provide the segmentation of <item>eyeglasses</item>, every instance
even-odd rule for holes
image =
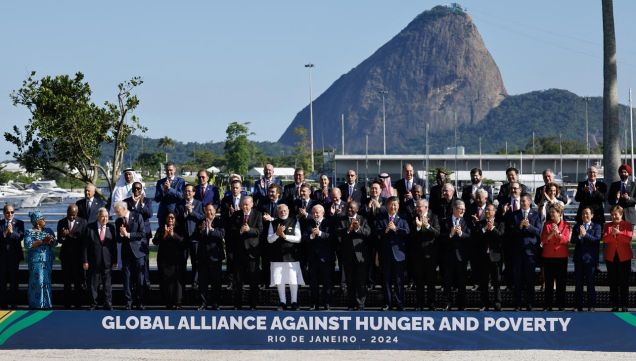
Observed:
[[[16,212],[14,211],[6,211],[3,213],[8,214],[13,214]]]
[[[199,179],[202,179],[207,177],[203,175],[202,176],[198,176]]]
[[[518,190],[521,188],[517,187],[512,187],[511,190]]]
[[[140,190],[143,188],[137,187],[133,187],[132,190],[135,191]]]

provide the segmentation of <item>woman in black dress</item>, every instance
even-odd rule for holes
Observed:
[[[161,277],[161,291],[168,309],[182,309],[183,286],[184,264],[182,259],[184,243],[183,230],[176,222],[176,218],[174,213],[167,213],[164,226],[158,229],[152,243],[159,246],[157,258],[158,269]]]

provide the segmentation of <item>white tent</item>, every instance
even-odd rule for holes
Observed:
[[[218,174],[220,171],[220,169],[214,166],[212,166],[206,169],[209,173]]]
[[[290,167],[291,168],[279,167],[274,167],[274,177],[282,179],[293,179],[295,169]],[[264,175],[262,166],[257,168],[255,167],[248,171],[247,175],[250,177],[257,178],[261,177]]]

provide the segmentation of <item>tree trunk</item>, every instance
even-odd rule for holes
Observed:
[[[618,104],[617,67],[616,60],[616,44],[613,11],[613,0],[602,0],[603,37],[604,63],[603,73],[604,77],[603,98],[603,157],[605,182],[608,183],[618,180],[617,170],[620,164],[620,146]]]

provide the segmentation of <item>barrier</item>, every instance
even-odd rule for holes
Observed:
[[[0,349],[249,349],[384,349],[407,350],[461,350],[534,349],[636,352],[636,316],[630,313],[512,312],[334,312],[208,311],[204,312],[188,311],[115,312],[99,311],[90,312],[74,311],[0,311]]]

